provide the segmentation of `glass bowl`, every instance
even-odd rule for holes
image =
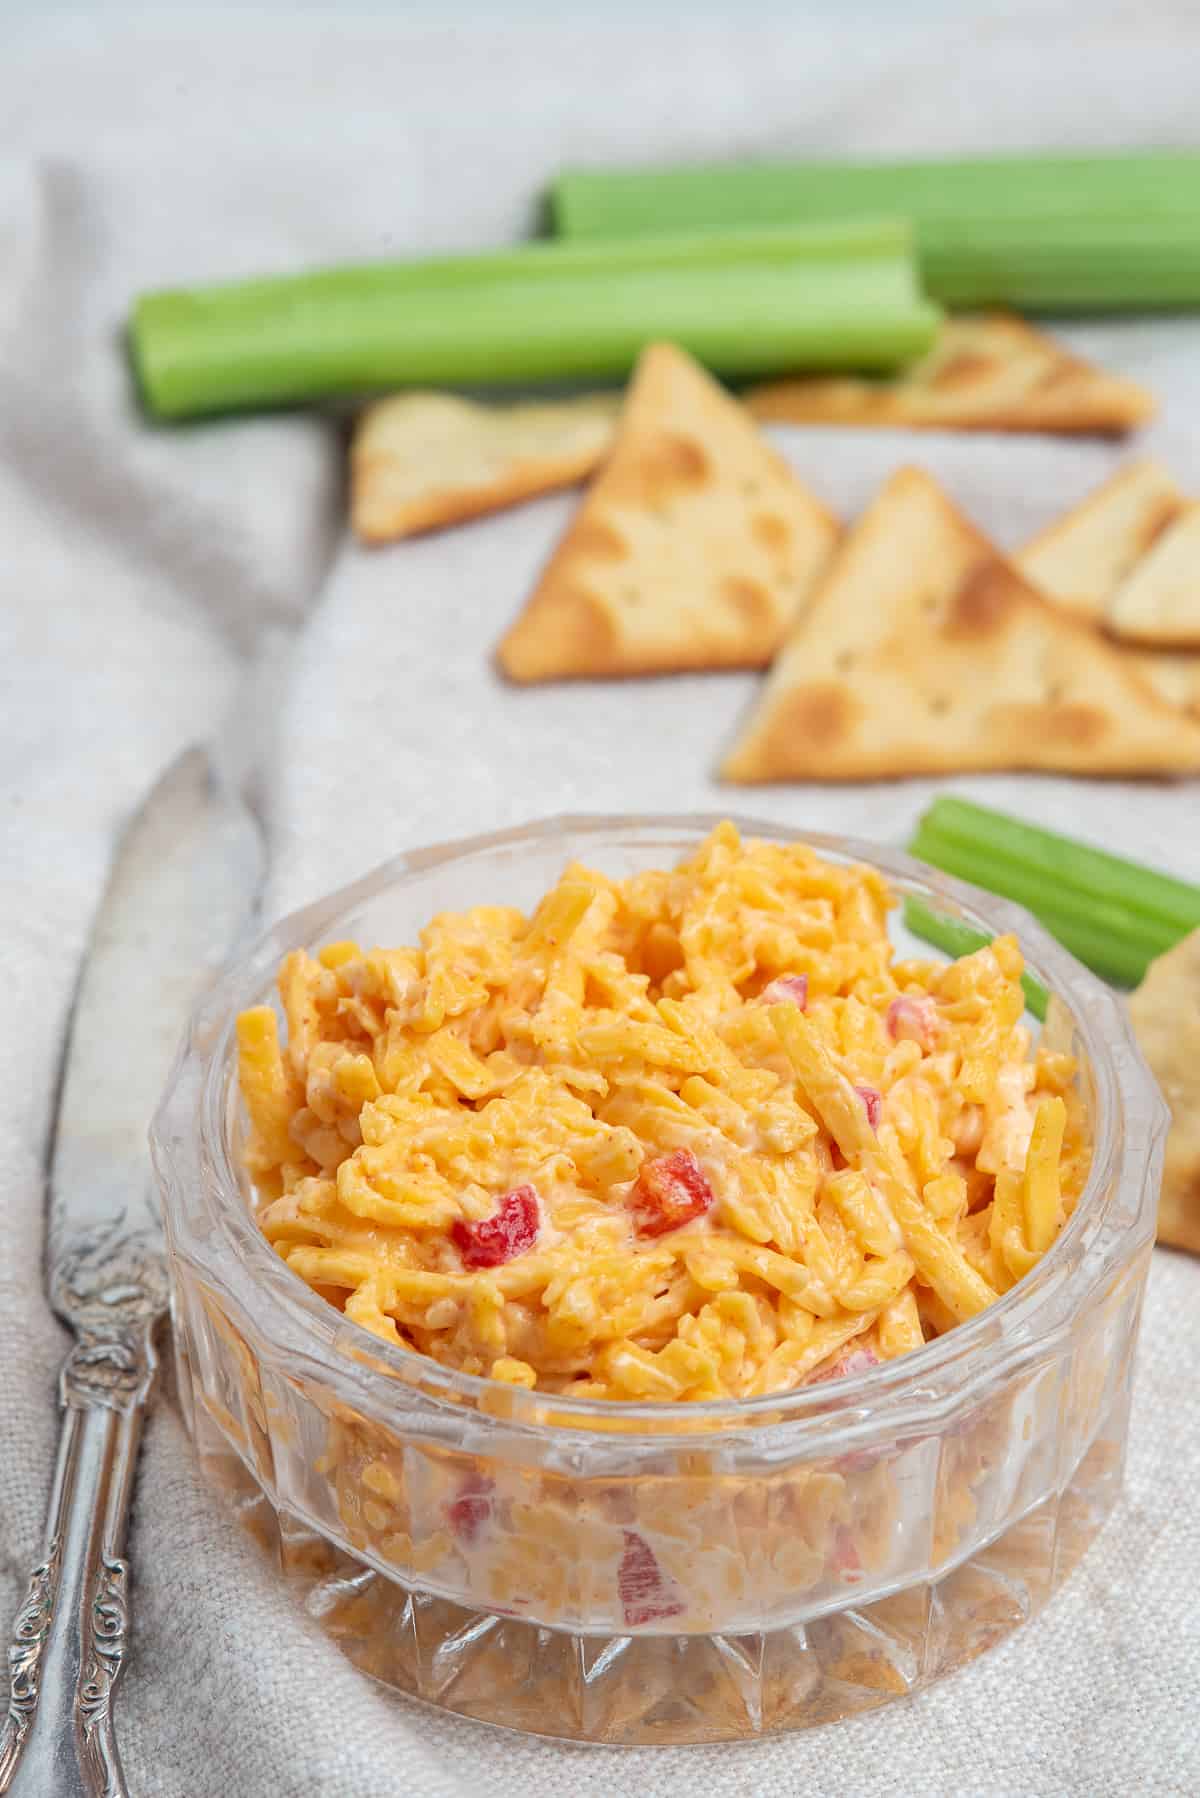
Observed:
[[[541,1734],[613,1743],[731,1739],[817,1723],[916,1691],[974,1656],[1039,1609],[1065,1578],[1110,1511],[1120,1484],[1135,1338],[1150,1251],[1167,1114],[1118,1001],[1020,910],[875,845],[738,818],[743,835],[809,842],[828,858],[873,862],[897,889],[990,933],[1015,931],[1033,972],[1052,993],[1043,1039],[1074,1054],[1094,1147],[1088,1185],[1067,1227],[1035,1270],[985,1312],[914,1353],[849,1378],[753,1400],[662,1406],[562,1398],[461,1374],[369,1335],[312,1292],[278,1257],[257,1228],[239,1150],[244,1122],[235,1075],[235,1014],[272,996],[276,965],[287,951],[349,936],[367,945],[410,943],[433,912],[484,902],[530,907],[574,857],[616,876],[675,862],[719,820],[687,817],[563,818],[398,856],[361,881],[281,922],[199,1006],[151,1134],[168,1238],[179,1393],[202,1463],[272,1550],[305,1602],[357,1664],[385,1683],[455,1712]]]

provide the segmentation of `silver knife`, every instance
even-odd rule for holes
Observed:
[[[127,1798],[113,1727],[113,1696],[129,1646],[128,1569],[123,1550],[141,1423],[156,1370],[155,1332],[168,1306],[162,1230],[152,1189],[146,1132],[192,1005],[249,921],[261,878],[262,844],[250,814],[219,780],[205,752],[194,748],[178,759],[155,786],[123,837],[96,923],[70,1025],[51,1165],[46,1265],[51,1304],[76,1337],[59,1378],[62,1425],[42,1559],[34,1570],[9,1643],[10,1699],[0,1736],[0,1792],[37,1798]]]

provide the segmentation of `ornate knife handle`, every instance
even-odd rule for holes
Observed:
[[[45,1556],[33,1573],[9,1642],[10,1694],[7,1716],[0,1728],[0,1793],[31,1798],[129,1798],[113,1730],[112,1703],[128,1645],[127,1566],[122,1554],[144,1408],[157,1365],[150,1327],[116,1339],[80,1341],[70,1352],[59,1380],[63,1419],[47,1523]]]

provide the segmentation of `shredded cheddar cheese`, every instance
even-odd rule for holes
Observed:
[[[1023,1016],[1020,949],[1010,936],[954,963],[896,960],[886,927],[890,893],[876,870],[824,861],[805,846],[745,842],[724,823],[680,867],[616,880],[573,864],[531,916],[493,905],[433,918],[416,948],[364,950],[349,942],[287,956],[278,979],[285,1042],[273,1006],[254,1007],[239,1018],[240,1083],[251,1126],[246,1151],[265,1233],[295,1274],[366,1329],[454,1368],[541,1390],[619,1400],[697,1400],[774,1392],[904,1353],[983,1308],[1031,1268],[1052,1244],[1083,1187],[1089,1151],[1069,1058],[1033,1049]]]

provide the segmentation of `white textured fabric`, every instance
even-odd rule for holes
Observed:
[[[37,1547],[54,1435],[53,1378],[64,1343],[40,1296],[41,1168],[65,1010],[116,828],[175,749],[199,734],[235,733],[271,819],[275,910],[312,897],[402,847],[558,810],[719,807],[901,840],[930,788],[924,785],[722,793],[708,774],[753,689],[737,676],[509,692],[487,659],[570,509],[561,497],[412,545],[367,554],[345,541],[342,446],[336,427],[303,416],[150,431],[132,408],[117,333],[131,296],[145,285],[514,236],[533,219],[539,184],[561,162],[816,149],[871,151],[1200,141],[1193,85],[1200,39],[1194,7],[999,5],[945,13],[897,8],[647,8],[480,11],[462,25],[292,10],[125,22],[111,9],[7,35],[0,71],[0,901],[4,1002],[0,1016],[0,1179],[7,1226],[0,1281],[0,1611],[9,1616]],[[177,1416],[160,1403],[149,1427],[133,1534],[136,1646],[120,1702],[120,1731],[134,1798],[383,1798],[474,1792],[616,1798],[700,1789],[718,1795],[1194,1792],[1199,1790],[1200,1584],[1200,1265],[1160,1252],[1148,1295],[1127,1493],[1117,1517],[1045,1617],[916,1702],[798,1737],[717,1749],[600,1752],[497,1736],[390,1697],[360,1677],[299,1613],[260,1555],[198,1482]],[[929,464],[977,519],[1010,545],[1084,492],[1123,452],[1100,444],[791,432],[778,441],[823,495],[849,513],[901,457]],[[961,782],[965,790],[1200,878],[1200,788],[1044,780]],[[1147,441],[1200,491],[1200,324],[1166,321],[1082,326],[1071,339],[1158,388],[1166,405]]]

